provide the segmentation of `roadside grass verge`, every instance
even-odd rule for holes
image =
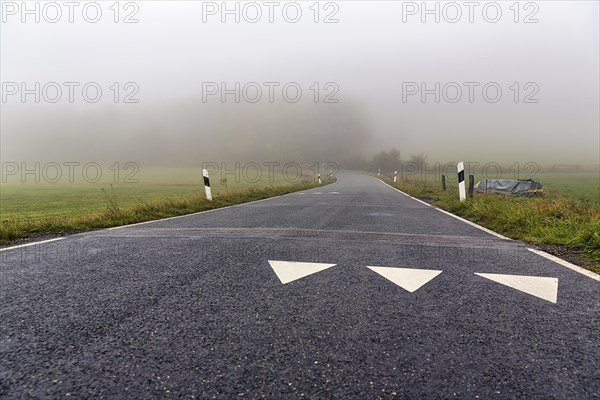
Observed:
[[[15,217],[0,221],[0,245],[17,244],[35,239],[83,232],[91,230],[125,225],[194,213],[268,198],[321,186],[332,183],[333,179],[325,179],[322,185],[307,181],[286,185],[273,186],[261,188],[249,188],[234,190],[225,194],[213,195],[213,201],[206,201],[204,191],[198,191],[191,195],[159,201],[141,202],[135,206],[120,207],[117,198],[112,188],[103,190],[98,196],[102,196],[107,205],[105,211],[95,212],[84,215],[61,215],[19,218]]]
[[[415,197],[422,199],[440,208],[467,219],[510,238],[537,245],[548,252],[564,258],[571,258],[575,263],[600,274],[600,204],[594,200],[577,198],[559,193],[552,193],[539,198],[529,198],[498,195],[476,195],[463,203],[458,200],[458,188],[448,187],[448,192],[443,192],[438,184],[409,181],[393,183],[393,180],[387,177],[379,177],[388,184]]]

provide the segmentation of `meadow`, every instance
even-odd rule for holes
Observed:
[[[557,172],[545,173],[542,172],[536,175],[533,179],[540,181],[543,185],[545,193],[552,195],[557,194],[569,196],[574,198],[583,199],[600,202],[600,175],[598,172],[594,173],[590,172],[582,173],[555,173]]]
[[[126,208],[146,205],[153,202],[170,201],[196,195],[204,196],[204,186],[201,170],[193,168],[142,168],[135,176],[135,182],[121,178],[117,181],[111,176],[107,176],[98,182],[92,183],[79,179],[70,184],[67,179],[56,183],[43,182],[37,183],[29,181],[21,182],[17,179],[8,180],[2,184],[0,192],[0,220],[7,220],[19,218],[38,218],[58,216],[79,216],[105,210],[114,200],[120,208]],[[222,184],[220,171],[211,175],[211,186],[214,197],[252,188],[256,189],[275,186],[287,185],[311,179],[311,175],[305,175],[300,179],[285,179],[281,171],[275,171],[270,175],[265,171],[260,174],[247,172],[247,179],[240,173],[227,175],[227,182]]]
[[[270,173],[265,169],[259,174],[256,169],[226,175],[227,181],[223,181],[220,171],[211,175],[211,187],[214,201],[210,202],[205,199],[204,185],[201,170],[192,168],[146,168],[135,174],[135,181],[120,178],[116,181],[110,173],[103,179],[94,183],[78,180],[72,182],[24,182],[18,177],[0,184],[0,246],[48,235],[58,235],[139,222],[194,212],[266,198],[318,186],[311,169],[303,169],[301,175],[292,170],[286,175],[280,170],[273,169]],[[323,184],[330,182],[324,179]]]

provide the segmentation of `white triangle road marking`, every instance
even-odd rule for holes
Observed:
[[[548,277],[527,276],[519,275],[487,274],[489,273],[476,273],[474,274],[501,284],[537,297],[553,303],[557,303],[558,278]]]
[[[335,266],[336,264],[315,263],[303,262],[285,261],[269,260],[268,262],[273,270],[280,280],[283,285],[293,281]]]
[[[368,266],[368,268],[406,290],[412,293],[427,283],[441,273],[443,271],[432,270],[414,269],[390,267]]]

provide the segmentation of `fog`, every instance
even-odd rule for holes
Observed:
[[[600,153],[599,90],[599,5],[591,1],[553,2],[480,2],[472,11],[462,2],[428,2],[428,8],[440,14],[422,14],[422,2],[279,2],[272,10],[267,3],[226,2],[226,7],[240,14],[222,14],[224,2],[162,1],[120,2],[117,15],[112,2],[80,2],[71,15],[65,3],[28,2],[30,14],[24,13],[21,2],[3,2],[0,38],[0,72],[2,84],[0,155],[3,161],[133,161],[152,166],[197,166],[203,162],[226,160],[335,161],[355,155],[367,157],[382,149],[399,148],[402,158],[412,153],[425,153],[429,160],[478,160],[508,163],[575,164],[597,165]],[[93,22],[98,7],[102,14]],[[98,87],[103,94],[94,97]]]

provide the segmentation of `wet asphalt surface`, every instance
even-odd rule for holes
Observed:
[[[0,252],[0,398],[177,398],[362,399],[395,398],[418,399],[600,399],[600,283],[528,251],[524,243],[498,238],[403,195],[374,178],[342,172],[336,184],[263,201],[161,221],[70,236],[61,240]],[[510,274],[558,278],[559,285],[556,304],[483,278],[474,273]],[[376,266],[439,270],[443,272],[412,293],[366,268]],[[333,267],[283,285],[267,261],[273,260],[337,264]]]

